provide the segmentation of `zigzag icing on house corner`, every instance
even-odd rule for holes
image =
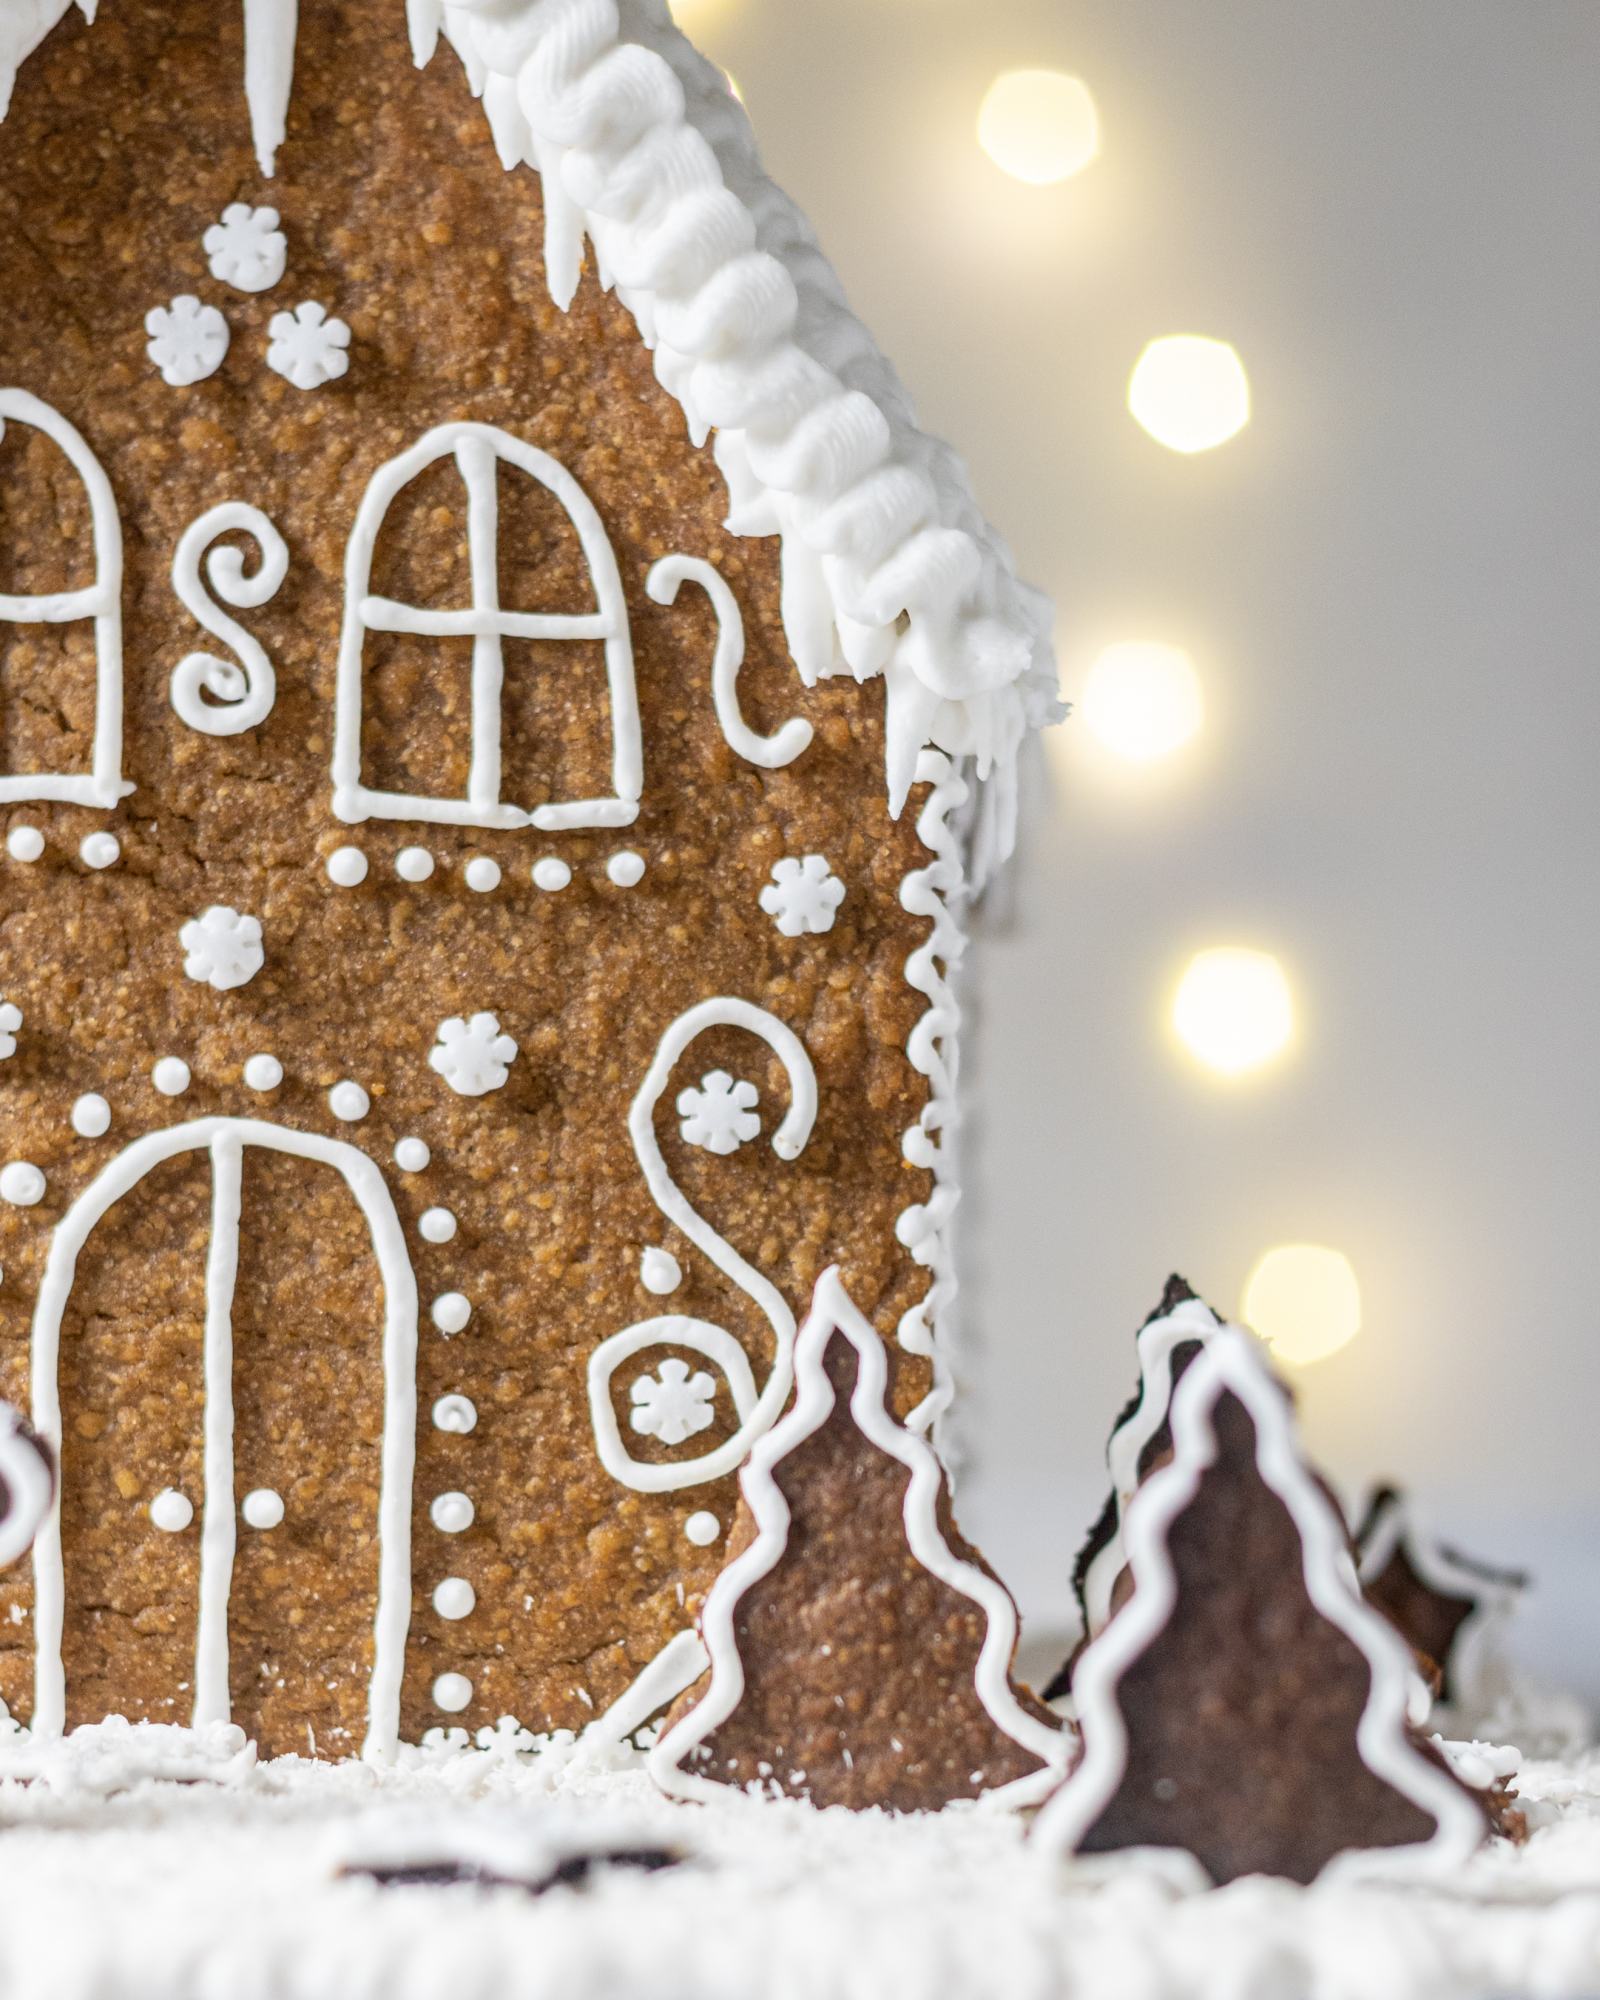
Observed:
[[[715,456],[729,485],[733,533],[783,536],[784,614],[789,644],[806,683],[840,671],[887,681],[889,799],[902,807],[927,743],[975,760],[978,776],[997,778],[981,845],[998,859],[1012,844],[1015,757],[1026,732],[1056,712],[1046,605],[1016,578],[1008,552],[979,516],[955,453],[917,430],[904,389],[853,313],[798,211],[762,174],[748,121],[719,74],[671,24],[662,0],[410,0],[408,15],[417,59],[431,57],[442,25],[482,93],[502,161],[537,166],[546,188],[548,282],[563,308],[576,294],[584,235],[593,242],[602,281],[613,286],[654,351],[657,377],[682,406],[697,442],[716,432]]]
[[[1116,1697],[1124,1676],[1165,1629],[1177,1603],[1178,1581],[1169,1546],[1170,1533],[1217,1456],[1215,1408],[1230,1393],[1244,1406],[1254,1431],[1256,1470],[1291,1515],[1301,1543],[1304,1586],[1315,1609],[1362,1653],[1371,1671],[1368,1699],[1358,1727],[1357,1746],[1367,1768],[1434,1820],[1434,1835],[1415,1845],[1340,1852],[1321,1870],[1320,1882],[1407,1873],[1450,1876],[1481,1843],[1485,1827],[1480,1809],[1453,1778],[1422,1755],[1408,1737],[1417,1677],[1409,1649],[1386,1619],[1362,1599],[1343,1522],[1303,1456],[1291,1406],[1252,1336],[1236,1326],[1218,1325],[1170,1399],[1173,1458],[1144,1481],[1129,1503],[1122,1527],[1134,1593],[1079,1660],[1072,1683],[1084,1753],[1073,1773],[1035,1820],[1032,1837],[1050,1854],[1072,1854],[1115,1795],[1126,1769],[1129,1735]],[[1183,1857],[1173,1856],[1174,1868],[1189,1874]]]
[[[826,1422],[838,1399],[824,1362],[834,1334],[845,1336],[857,1354],[857,1377],[849,1398],[852,1418],[867,1439],[910,1471],[902,1510],[907,1544],[916,1561],[941,1582],[978,1605],[987,1622],[973,1681],[978,1700],[999,1732],[1040,1759],[1042,1767],[982,1796],[986,1805],[1008,1808],[1034,1805],[1056,1784],[1073,1740],[1033,1717],[1018,1703],[1009,1680],[1017,1633],[1017,1609],[1006,1588],[983,1569],[954,1555],[938,1526],[938,1502],[944,1476],[928,1442],[895,1422],[887,1407],[887,1355],[883,1340],[850,1299],[836,1267],[824,1272],[794,1346],[795,1401],[775,1426],[758,1439],[740,1475],[740,1487],[758,1529],[755,1539],[719,1573],[704,1603],[699,1630],[711,1668],[711,1684],[700,1701],[663,1736],[649,1755],[649,1774],[669,1796],[708,1802],[727,1789],[690,1768],[693,1753],[737,1709],[746,1685],[735,1625],[743,1596],[777,1566],[787,1546],[792,1512],[773,1474],[776,1466]]]

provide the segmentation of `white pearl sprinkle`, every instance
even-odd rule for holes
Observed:
[[[658,1296],[668,1296],[680,1286],[683,1274],[679,1261],[671,1252],[657,1246],[648,1246],[641,1254],[639,1279],[645,1289]]]
[[[188,1528],[194,1517],[194,1505],[185,1495],[175,1489],[167,1488],[158,1493],[150,1503],[149,1515],[154,1526],[164,1532],[177,1533]]]
[[[20,825],[10,830],[7,839],[7,849],[12,858],[22,862],[35,862],[43,855],[45,843],[43,835],[38,829],[30,825]]]
[[[468,861],[464,873],[464,878],[469,888],[480,893],[486,893],[498,887],[502,878],[502,871],[499,864],[488,856],[475,856]]]
[[[179,1057],[164,1057],[155,1064],[151,1072],[151,1079],[155,1089],[164,1096],[175,1097],[182,1095],[189,1087],[191,1080],[191,1068]]]
[[[0,1170],[0,1199],[13,1206],[30,1207],[41,1201],[46,1190],[46,1176],[36,1165],[25,1161],[11,1161]]]
[[[285,1513],[285,1506],[281,1495],[273,1488],[254,1489],[245,1496],[241,1504],[241,1513],[247,1525],[257,1530],[271,1530],[282,1523]]]
[[[717,1517],[709,1511],[697,1511],[689,1516],[684,1523],[683,1531],[687,1539],[696,1546],[704,1547],[713,1544],[721,1535],[721,1525]]]
[[[568,863],[558,857],[546,856],[535,863],[532,870],[532,879],[536,887],[545,892],[557,892],[568,886],[572,878],[572,871]]]
[[[434,1591],[432,1597],[433,1607],[440,1617],[453,1621],[464,1619],[474,1610],[476,1601],[474,1588],[466,1578],[450,1577],[441,1581]]]
[[[432,1420],[435,1428],[444,1433],[455,1435],[467,1435],[475,1429],[478,1419],[476,1407],[465,1395],[449,1394],[439,1398],[432,1407]]]
[[[282,1082],[284,1073],[281,1061],[273,1055],[265,1053],[250,1056],[244,1067],[243,1074],[246,1085],[254,1091],[267,1092],[277,1088]]]
[[[447,1336],[457,1334],[465,1328],[471,1317],[471,1304],[464,1294],[453,1291],[441,1294],[434,1299],[431,1309],[431,1316],[436,1327]]]
[[[110,1107],[105,1097],[97,1093],[87,1093],[76,1100],[71,1112],[71,1123],[74,1130],[80,1137],[97,1138],[106,1134],[111,1122]]]
[[[328,1102],[333,1115],[342,1122],[353,1123],[363,1120],[370,1110],[371,1102],[368,1092],[357,1082],[346,1078],[333,1086],[328,1093]]]
[[[121,856],[120,843],[115,835],[105,831],[98,831],[86,835],[79,846],[80,859],[91,869],[102,870],[111,867]]]
[[[642,879],[647,869],[643,857],[633,850],[623,850],[611,856],[606,865],[606,873],[613,884],[625,888],[637,885]]]
[[[394,1160],[402,1171],[414,1173],[424,1171],[429,1164],[431,1157],[430,1149],[424,1141],[415,1137],[403,1137],[398,1141],[394,1150]]]
[[[327,859],[326,870],[330,880],[337,886],[351,889],[366,880],[369,869],[368,859],[362,850],[354,846],[345,845],[335,850]]]
[[[463,1532],[471,1526],[475,1517],[474,1504],[466,1494],[453,1490],[439,1494],[430,1505],[430,1518],[434,1527],[443,1533],[454,1534]]]
[[[427,849],[415,846],[409,846],[399,851],[395,859],[395,870],[400,879],[409,883],[420,883],[429,879],[434,872],[435,864],[433,856]]]
[[[453,1672],[440,1675],[433,1683],[432,1694],[435,1705],[447,1713],[458,1713],[468,1706],[473,1696],[473,1685],[465,1675]]]
[[[443,1244],[453,1239],[457,1232],[457,1222],[453,1213],[445,1207],[437,1206],[427,1209],[418,1221],[419,1232],[426,1242],[437,1244]]]

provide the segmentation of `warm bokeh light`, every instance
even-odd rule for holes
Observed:
[[[1260,1260],[1246,1283],[1240,1311],[1244,1322],[1269,1343],[1276,1358],[1290,1365],[1309,1365],[1331,1356],[1350,1342],[1362,1328],[1362,1304],[1358,1280],[1348,1258],[1338,1250],[1310,1244],[1294,1244],[1272,1248]]]
[[[735,0],[670,0],[670,10],[674,23],[686,34],[692,36],[709,29],[734,12]]]
[[[1195,736],[1203,722],[1203,701],[1199,677],[1188,654],[1177,647],[1153,641],[1129,641],[1111,645],[1097,658],[1086,677],[1078,707],[1082,722],[1096,739],[1123,758],[1142,763],[1169,756]]]
[[[999,168],[1016,179],[1038,186],[1060,182],[1083,170],[1096,158],[1099,142],[1098,118],[1091,94],[1080,79],[1055,70],[1026,69],[1002,73],[989,88],[979,111],[977,131],[980,145]]]
[[[1128,391],[1128,410],[1152,438],[1175,452],[1190,454],[1212,449],[1231,439],[1249,422],[1251,411],[1250,385],[1237,351],[1225,342],[1194,335],[1172,335],[1148,343],[1131,374]]]
[[[1293,1005],[1288,983],[1278,960],[1267,952],[1224,946],[1199,952],[1191,961],[1179,984],[1172,1011],[1173,1027],[1184,1046],[1206,1066],[1227,1075],[1238,1075],[1267,1063],[1284,1049],[1293,1033]]]

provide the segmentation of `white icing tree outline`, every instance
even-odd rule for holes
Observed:
[[[379,818],[485,828],[537,828],[544,831],[626,827],[637,818],[643,779],[642,743],[630,626],[614,551],[598,513],[573,476],[551,455],[492,425],[462,421],[437,426],[374,474],[361,501],[347,546],[345,608],[337,677],[332,809],[349,825]],[[611,713],[614,797],[544,804],[530,811],[502,801],[503,642],[508,638],[604,642]],[[472,743],[467,795],[456,799],[372,790],[361,781],[363,659],[368,631],[472,638]],[[371,594],[371,570],[377,539],[392,503],[406,485],[431,466],[452,455],[465,485],[472,602],[467,608],[433,610]],[[537,482],[560,502],[579,537],[596,591],[595,612],[573,615],[505,611],[500,605],[498,466],[503,460]]]
[[[122,777],[123,685],[123,644],[122,621],[123,542],[119,515],[108,477],[82,434],[61,413],[26,390],[0,387],[0,439],[9,419],[38,430],[58,447],[83,484],[90,509],[95,581],[81,590],[31,595],[0,595],[0,623],[60,625],[92,621],[95,629],[96,709],[92,771],[80,774],[16,774],[0,776],[0,804],[27,801],[53,801],[111,810],[135,788]]]
[[[1177,1579],[1167,1539],[1218,1455],[1214,1411],[1230,1392],[1246,1409],[1254,1430],[1256,1471],[1289,1512],[1301,1542],[1304,1586],[1316,1611],[1356,1646],[1371,1668],[1370,1691],[1357,1728],[1357,1749],[1367,1769],[1435,1821],[1435,1833],[1422,1843],[1339,1852],[1323,1867],[1318,1881],[1413,1873],[1446,1873],[1459,1867],[1484,1838],[1482,1812],[1453,1777],[1421,1755],[1406,1734],[1419,1681],[1409,1649],[1386,1619],[1362,1599],[1343,1522],[1304,1458],[1290,1405],[1252,1336],[1236,1326],[1220,1325],[1180,1380],[1171,1401],[1172,1459],[1140,1485],[1124,1514],[1123,1537],[1134,1592],[1082,1655],[1073,1676],[1073,1694],[1083,1746],[1083,1759],[1036,1819],[1032,1837],[1058,1856],[1072,1853],[1115,1795],[1127,1768],[1128,1732],[1117,1698],[1123,1676],[1164,1631],[1177,1602]],[[1154,1849],[1174,1874],[1212,1886],[1197,1860],[1182,1850]]]
[[[640,1492],[667,1492],[719,1478],[735,1470],[756,1438],[775,1421],[790,1391],[796,1320],[784,1296],[693,1208],[671,1177],[656,1136],[654,1116],[677,1062],[700,1033],[721,1026],[743,1029],[765,1041],[784,1065],[790,1088],[791,1104],[773,1135],[771,1146],[780,1159],[793,1162],[808,1143],[817,1113],[817,1082],[810,1056],[792,1029],[767,1011],[739,998],[715,997],[692,1006],[667,1028],[629,1111],[629,1132],[645,1181],[656,1206],[718,1269],[761,1308],[771,1326],[775,1344],[771,1370],[759,1396],[745,1350],[730,1332],[707,1321],[683,1314],[658,1315],[631,1325],[601,1343],[589,1358],[588,1385],[592,1425],[601,1461],[614,1478]],[[685,1461],[647,1461],[634,1458],[623,1443],[610,1392],[616,1370],[638,1353],[657,1344],[685,1347],[710,1359],[726,1376],[739,1420],[737,1431],[717,1448]]]
[[[147,1133],[111,1161],[68,1208],[52,1240],[34,1314],[31,1365],[34,1428],[59,1454],[62,1440],[59,1371],[62,1320],[73,1288],[79,1254],[103,1216],[156,1166],[186,1153],[209,1151],[212,1171],[212,1219],[206,1273],[204,1452],[205,1480],[193,1705],[194,1726],[230,1719],[228,1606],[237,1536],[234,1454],[232,1302],[237,1271],[244,1148],[254,1146],[333,1167],[345,1181],[367,1224],[384,1289],[384,1419],[379,1507],[379,1583],[364,1758],[387,1763],[398,1746],[400,1695],[412,1598],[411,1523],[416,1417],[417,1286],[398,1216],[383,1175],[370,1157],[346,1142],[249,1118],[214,1116]],[[35,1736],[58,1736],[65,1728],[65,1673],[62,1656],[65,1586],[58,1496],[35,1543]]]
[[[1200,1298],[1181,1301],[1172,1312],[1142,1325],[1136,1338],[1136,1354],[1140,1370],[1138,1402],[1126,1421],[1114,1430],[1107,1445],[1107,1461],[1115,1512],[1114,1530],[1104,1547],[1097,1552],[1085,1573],[1083,1594],[1088,1637],[1096,1637],[1110,1619],[1115,1581],[1126,1565],[1121,1522],[1140,1483],[1139,1462],[1145,1448],[1168,1417],[1173,1391],[1171,1367],[1174,1349],[1187,1342],[1207,1343],[1222,1323]]]
[[[888,1369],[886,1343],[850,1300],[836,1266],[823,1273],[794,1347],[795,1403],[757,1442],[740,1476],[740,1489],[757,1525],[756,1539],[717,1575],[700,1614],[700,1635],[710,1662],[711,1683],[702,1699],[661,1738],[649,1756],[649,1774],[668,1796],[705,1802],[726,1796],[727,1788],[687,1767],[701,1744],[736,1711],[747,1685],[735,1629],[738,1607],[747,1592],[777,1567],[787,1547],[792,1512],[773,1474],[778,1464],[822,1427],[837,1406],[838,1395],[825,1366],[826,1351],[837,1333],[857,1351],[857,1377],[849,1398],[851,1417],[868,1442],[909,1469],[903,1516],[908,1546],[917,1562],[938,1580],[977,1604],[988,1622],[973,1681],[978,1700],[999,1732],[1041,1760],[1041,1768],[982,1796],[985,1804],[1006,1809],[1035,1804],[1058,1784],[1073,1736],[1034,1718],[1019,1704],[1009,1681],[1018,1627],[1015,1603],[999,1580],[953,1554],[938,1526],[938,1503],[944,1484],[943,1469],[928,1440],[896,1423],[887,1406]]]

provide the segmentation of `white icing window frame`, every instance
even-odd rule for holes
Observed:
[[[375,473],[360,503],[347,548],[345,610],[337,674],[333,792],[333,813],[348,825],[376,818],[490,829],[535,828],[542,831],[627,827],[637,818],[643,778],[642,739],[629,619],[614,551],[598,513],[574,477],[552,455],[494,426],[461,420],[436,427]],[[507,638],[604,641],[613,739],[613,796],[521,808],[502,800],[503,643]],[[466,797],[441,798],[371,789],[360,778],[365,639],[369,631],[472,638],[472,749]],[[453,455],[466,489],[472,604],[462,609],[427,609],[371,594],[371,570],[378,535],[399,492],[425,470]],[[500,607],[497,468],[503,460],[544,486],[560,502],[580,539],[596,594],[596,611],[577,615],[508,612]]]
[[[0,805],[30,801],[68,803],[110,811],[135,788],[122,775],[123,699],[123,640],[122,617],[123,541],[119,514],[108,477],[82,434],[58,411],[27,390],[0,387],[0,438],[8,421],[19,422],[46,435],[63,454],[84,485],[90,509],[95,578],[93,585],[74,591],[28,595],[0,594],[0,623],[61,625],[92,622],[95,628],[96,708],[92,771],[78,774],[12,774],[0,776]]]
[[[187,1153],[209,1151],[212,1169],[211,1234],[207,1253],[204,1346],[204,1493],[192,1719],[195,1727],[230,1719],[228,1609],[237,1538],[234,1450],[232,1308],[237,1271],[244,1148],[255,1146],[334,1168],[345,1181],[366,1222],[383,1286],[384,1416],[379,1507],[379,1583],[364,1760],[388,1764],[398,1749],[401,1690],[412,1601],[411,1517],[415,1454],[418,1291],[400,1221],[382,1172],[368,1156],[346,1142],[247,1118],[213,1116],[144,1134],[110,1162],[69,1208],[52,1239],[35,1311],[31,1355],[33,1427],[59,1454],[62,1443],[59,1373],[61,1330],[81,1251],[108,1210],[159,1165]],[[58,1737],[65,1730],[66,1682],[62,1652],[65,1594],[59,1489],[35,1544],[35,1737]]]

